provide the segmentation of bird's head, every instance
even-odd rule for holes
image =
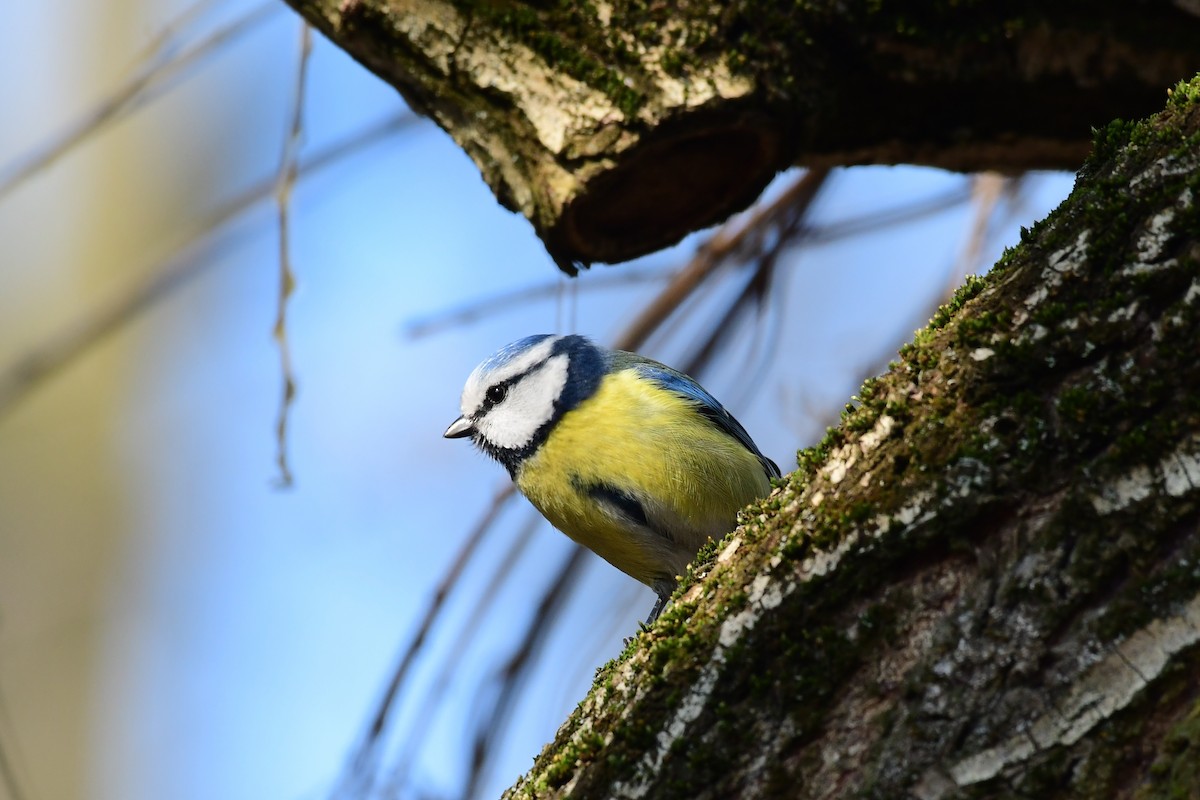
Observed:
[[[539,447],[560,417],[595,392],[606,369],[605,352],[584,337],[541,334],[526,337],[508,345],[477,366],[468,378],[461,395],[461,415],[443,433],[446,438],[470,437],[474,443],[514,472],[518,464]]]

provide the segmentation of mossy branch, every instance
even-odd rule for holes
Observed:
[[[470,155],[502,204],[527,216],[563,269],[598,261],[619,262],[660,248],[749,204],[777,171],[793,163],[811,166],[905,162],[968,170],[1077,169],[1090,145],[1089,129],[1115,118],[1138,118],[1159,108],[1165,87],[1200,70],[1200,18],[1171,2],[885,4],[876,2],[564,2],[473,2],[469,0],[286,0],[327,36],[402,93],[413,107],[438,121]]]
[[[1196,710],[1200,696],[1200,380],[1200,82],[1177,86],[1165,111],[1138,125],[1116,124],[1103,130],[1071,196],[982,279],[971,279],[881,378],[867,382],[838,429],[800,457],[800,467],[697,567],[660,621],[598,675],[594,688],[508,797],[655,798],[1003,797],[1076,798],[1196,796]]]

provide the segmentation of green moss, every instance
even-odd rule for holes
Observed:
[[[1173,598],[1197,594],[1200,590],[1200,553],[1195,549],[1178,554],[1169,566],[1160,570],[1155,568],[1162,560],[1165,543],[1152,538],[1140,537],[1123,537],[1106,550],[1095,549],[1079,554],[1070,573],[1082,580],[1093,581],[1102,586],[1104,577],[1124,578],[1128,585],[1121,597],[1110,606],[1106,614],[1094,623],[1096,635],[1108,641],[1118,640],[1156,620],[1177,613]],[[1139,525],[1153,524],[1156,529],[1177,522],[1171,518],[1148,521],[1144,510],[1137,514]]]
[[[965,347],[974,347],[994,344],[991,340],[993,334],[1000,330],[1007,329],[1011,321],[1011,316],[1007,311],[995,310],[986,310],[962,320],[956,329],[956,340],[959,345]]]
[[[1137,123],[1117,119],[1102,127],[1093,129],[1093,147],[1091,160],[1107,162],[1127,145],[1133,132],[1137,128]]]
[[[844,408],[841,415],[842,421],[842,428],[852,433],[862,433],[871,430],[877,419],[877,414],[860,411],[860,406],[852,402]]]
[[[596,9],[589,3],[549,2],[538,8],[523,4],[474,0],[458,0],[456,5],[474,17],[487,19],[489,24],[536,53],[558,70],[602,92],[625,115],[632,118],[645,102],[645,95],[635,87],[640,75],[627,70],[636,64],[636,60],[619,41],[610,41],[594,32],[603,28],[594,24]]]
[[[1137,800],[1193,800],[1200,795],[1200,701],[1197,701],[1186,716],[1172,727],[1164,739],[1158,756],[1149,770],[1149,780],[1136,795]]]
[[[1114,463],[1119,463],[1133,466],[1138,464],[1144,460],[1145,454],[1156,450],[1155,443],[1174,440],[1170,431],[1171,427],[1169,423],[1152,426],[1137,426],[1120,435],[1114,443],[1112,451],[1112,459]]]
[[[959,312],[970,301],[980,294],[987,285],[986,279],[976,275],[967,275],[964,283],[956,291],[948,302],[939,306],[928,326],[935,330],[945,327]]]
[[[827,462],[830,452],[845,443],[846,432],[839,428],[828,428],[824,437],[814,446],[800,450],[797,456],[798,471],[793,482],[800,481],[800,485],[816,476],[818,469]]]
[[[561,749],[546,768],[543,776],[546,785],[551,788],[557,788],[566,783],[575,772],[580,763],[592,760],[604,745],[604,736],[594,731],[585,734]]]
[[[1038,305],[1032,316],[1032,320],[1037,323],[1050,328],[1068,317],[1070,313],[1070,307],[1065,303],[1054,301],[1047,301]]]
[[[701,547],[691,565],[689,565],[689,573],[701,571],[700,567],[712,566],[710,565],[715,562],[716,557],[723,548],[728,538],[728,535],[720,540],[716,540],[710,539]]]
[[[1035,5],[1007,10],[1003,13],[982,13],[973,9],[987,9],[984,5],[965,1],[899,5],[870,0],[848,3],[831,0],[807,0],[803,2],[782,4],[771,0],[743,0],[729,5],[730,30],[736,34],[738,65],[746,70],[758,72],[761,65],[784,63],[801,64],[809,57],[807,51],[824,30],[830,27],[861,30],[863,36],[889,36],[923,45],[954,46],[972,46],[992,41],[1004,41],[1045,17],[1042,7]]]
[[[1069,386],[1060,392],[1055,402],[1055,410],[1058,416],[1058,431],[1066,444],[1073,445],[1075,450],[1086,449],[1095,441],[1108,440],[1109,436],[1110,398],[1106,397],[1090,384]]]
[[[1190,80],[1182,80],[1168,91],[1169,102],[1173,107],[1183,108],[1200,103],[1200,78],[1194,78]]]

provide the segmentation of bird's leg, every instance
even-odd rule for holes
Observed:
[[[645,622],[642,625],[643,630],[648,629],[659,616],[665,607],[671,595],[671,588],[666,588],[654,587],[658,595],[657,600]]]

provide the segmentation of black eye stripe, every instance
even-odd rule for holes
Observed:
[[[527,375],[528,370],[498,383],[494,384],[486,389],[484,399],[481,405],[481,413],[485,413],[503,401],[506,397],[511,387],[517,382]]]
[[[543,368],[549,359],[538,362],[521,372],[490,386],[485,390],[484,399],[480,407],[480,414],[485,413],[505,399],[511,387],[533,373]]]

